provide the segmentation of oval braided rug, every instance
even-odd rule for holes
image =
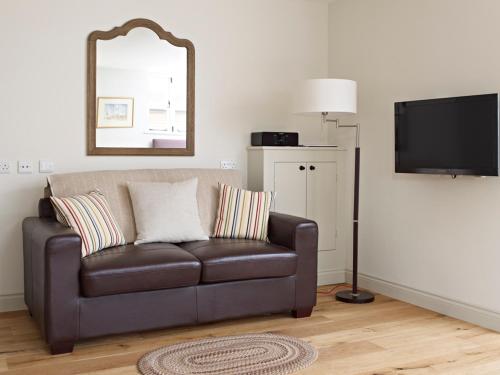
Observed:
[[[228,336],[198,340],[164,347],[145,354],[138,362],[138,369],[144,375],[186,375],[190,374],[233,375],[281,375],[290,374],[311,365],[317,359],[317,350],[310,344],[302,340],[288,336],[269,334],[248,334],[236,336]]]

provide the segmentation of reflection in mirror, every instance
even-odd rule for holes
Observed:
[[[187,49],[182,47],[177,47],[159,38],[153,31],[146,28],[135,28],[126,35],[107,40],[97,40],[96,53],[96,91],[97,103],[96,146],[116,148],[186,148]]]

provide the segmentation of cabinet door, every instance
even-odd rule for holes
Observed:
[[[276,162],[274,165],[274,190],[276,193],[276,198],[274,208],[276,212],[293,215],[301,217],[306,217],[307,213],[306,199],[307,189],[307,167],[306,163],[285,162]]]
[[[307,217],[317,222],[319,231],[319,241],[318,248],[320,251],[327,250],[332,250],[336,248],[336,228],[337,194],[337,162],[311,162],[307,164]]]

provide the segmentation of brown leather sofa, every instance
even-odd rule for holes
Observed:
[[[318,229],[316,223],[306,219],[271,212],[269,223],[269,242],[229,239],[213,239],[179,244],[157,243],[138,245],[131,244],[109,248],[81,259],[81,239],[73,230],[57,223],[49,198],[43,198],[39,204],[39,217],[26,218],[23,223],[25,298],[29,311],[38,324],[53,354],[72,352],[75,341],[99,336],[208,322],[254,315],[292,311],[295,317],[308,317],[316,303]],[[123,188],[123,183],[114,181],[110,190]],[[94,184],[105,185],[104,180],[94,179]],[[212,182],[209,192],[217,194]],[[155,177],[154,180],[172,180],[171,175],[165,179]],[[83,183],[80,188],[84,190],[92,188]],[[123,181],[130,180],[130,175],[125,175]]]

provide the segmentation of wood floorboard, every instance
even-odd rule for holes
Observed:
[[[289,335],[302,338],[316,346],[319,352],[318,360],[310,367],[302,371],[301,375],[419,375],[423,374],[470,375],[500,375],[500,334],[480,327],[380,295],[376,299],[375,303],[366,305],[352,305],[335,302],[332,296],[320,294],[312,318],[296,319],[286,314],[281,314],[186,327],[86,340],[77,344],[72,354],[55,356],[49,354],[37,328],[28,314],[24,311],[0,313],[0,375],[40,374],[55,375],[122,375],[137,374],[135,364],[143,354],[160,346],[201,338],[246,333],[270,332]],[[320,288],[322,292],[329,290],[329,286]]]

